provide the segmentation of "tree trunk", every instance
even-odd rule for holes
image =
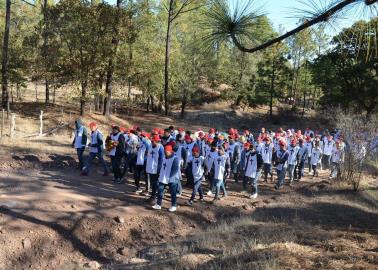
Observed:
[[[47,76],[47,71],[49,67],[47,65],[47,58],[48,54],[47,50],[48,42],[48,38],[47,19],[47,9],[48,1],[46,0],[44,0],[43,9],[44,31],[43,29],[43,47],[42,52],[45,64],[45,104],[47,104],[50,102],[49,83]]]
[[[147,98],[146,105],[146,112],[149,113],[150,99],[149,95]]]
[[[185,110],[188,100],[188,90],[186,86],[184,86],[182,99],[181,110],[181,116],[180,114],[181,119],[184,119],[185,117]]]
[[[270,101],[269,105],[270,109],[269,113],[270,115],[270,119],[274,118],[273,117],[273,101],[275,86],[275,60],[273,55],[272,66],[272,76],[271,80],[270,97]]]
[[[50,96],[49,83],[47,79],[45,81],[45,95],[46,93],[45,100],[45,104],[48,104],[50,99]]]
[[[86,97],[87,89],[87,80],[86,80],[82,82],[81,87],[82,88],[81,91],[80,110],[80,115],[83,116],[85,112]]]
[[[103,111],[103,115],[108,116],[110,116],[111,112],[111,104],[112,88],[113,70],[114,67],[112,62],[114,61],[110,60],[109,63],[109,69],[107,72],[107,77],[105,87],[105,95]]]
[[[150,95],[151,103],[151,108],[152,112],[156,112],[155,104],[154,103],[154,99],[152,95]]]
[[[56,85],[53,85],[53,103],[55,106],[56,98]]]
[[[164,99],[165,115],[168,115],[169,109],[169,102],[168,98],[169,88],[169,68],[170,56],[171,30],[174,5],[175,0],[170,0],[169,3],[167,26],[165,50],[165,60],[164,81]]]
[[[129,74],[128,79],[128,99],[132,98],[131,97],[131,85],[132,87],[131,78],[131,74]],[[133,56],[132,47],[132,43],[129,43],[129,63],[131,68]]]
[[[16,96],[17,100],[21,100],[20,85],[18,81],[16,84]]]
[[[111,108],[112,87],[113,82],[114,64],[114,60],[117,52],[118,42],[118,23],[116,23],[114,31],[114,35],[112,39],[113,52],[109,60],[108,65],[105,88],[106,96],[104,102],[103,115],[108,116],[110,115],[111,111],[110,106]],[[117,0],[116,8],[119,10],[121,7],[122,0]]]
[[[11,2],[10,0],[6,0],[6,5],[5,24],[5,28],[3,41],[2,56],[2,108],[7,110],[9,113],[9,103],[8,82],[8,51],[9,45],[10,23]]]

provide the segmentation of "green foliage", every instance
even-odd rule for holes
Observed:
[[[328,53],[316,59],[312,67],[314,75],[314,80],[322,89],[324,94],[321,100],[321,104],[325,107],[339,105],[345,108],[353,108],[358,112],[364,112],[369,115],[378,110],[378,97],[377,93],[378,77],[378,60],[373,53],[378,49],[376,41],[374,38],[358,39],[356,33],[363,33],[368,36],[374,31],[377,32],[378,28],[378,19],[376,19],[371,23],[361,22],[354,24],[351,28],[345,29],[337,36],[333,40],[333,49]],[[371,29],[372,25],[375,29]]]

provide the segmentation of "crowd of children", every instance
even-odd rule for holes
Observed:
[[[192,188],[192,194],[187,204],[192,206],[198,193],[201,202],[205,195],[212,196],[215,201],[220,199],[220,193],[227,197],[227,182],[232,179],[236,182],[242,181],[244,192],[250,192],[251,199],[258,198],[258,183],[261,177],[265,182],[273,182],[273,168],[275,168],[277,177],[275,189],[279,191],[287,176],[289,185],[301,180],[307,167],[312,177],[317,177],[319,169],[330,169],[330,180],[338,177],[344,157],[345,144],[342,134],[337,130],[317,132],[308,128],[303,132],[299,130],[284,130],[280,128],[275,132],[262,129],[254,134],[248,130],[239,130],[231,128],[226,132],[221,132],[213,128],[206,132],[199,130],[195,132],[186,131],[182,128],[177,129],[172,126],[164,130],[154,129],[149,133],[138,127],[127,129],[113,125],[111,133],[104,139],[95,122],[89,123],[90,133],[88,134],[85,127],[81,121],[77,119],[74,140],[72,145],[77,151],[79,162],[79,168],[83,176],[88,176],[94,159],[98,158],[103,170],[104,176],[108,176],[110,171],[104,159],[105,154],[109,155],[111,163],[111,170],[114,176],[113,181],[120,185],[130,172],[133,173],[136,193],[145,193],[153,205],[153,209],[160,210],[165,191],[169,187],[171,202],[170,213],[177,210],[177,196],[181,196],[183,175],[186,179],[186,186]],[[89,154],[85,161],[84,152],[88,146]],[[145,181],[144,192],[142,188],[141,180]],[[203,192],[206,185],[209,192]]]

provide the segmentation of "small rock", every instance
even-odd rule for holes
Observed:
[[[84,269],[96,270],[100,268],[102,266],[96,261],[93,261],[86,263],[83,265]]]
[[[191,224],[190,227],[191,228],[196,228],[196,225],[195,224]]]
[[[116,216],[114,220],[118,223],[124,224],[123,223],[125,222],[124,218],[123,218],[119,216],[117,216],[117,218]]]
[[[121,247],[123,248],[119,248],[117,252],[122,255],[124,256],[128,256],[132,255],[133,251],[130,249],[126,247]]]
[[[1,225],[0,227],[0,234],[3,234],[4,233],[4,229]]]
[[[71,207],[73,209],[77,208],[76,207],[76,206],[72,204]]]
[[[249,210],[250,208],[248,205],[244,204],[243,203],[242,208],[245,210]]]
[[[22,244],[24,249],[28,249],[31,248],[31,240],[28,238],[26,238],[22,240]]]

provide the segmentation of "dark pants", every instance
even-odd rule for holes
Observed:
[[[112,168],[114,174],[114,178],[117,179],[123,178],[122,177],[122,175],[120,167],[121,166],[122,156],[111,156],[111,160]]]
[[[202,178],[196,181],[194,181],[194,185],[192,193],[190,200],[192,200],[192,202],[195,198],[195,196],[197,193],[198,192],[200,196],[200,199],[203,199],[203,191],[201,186],[202,182]]]
[[[318,174],[317,169],[317,165],[312,165],[313,175],[314,176],[316,176]]]
[[[157,174],[148,174],[148,176],[152,190],[151,198],[155,199],[156,197],[156,196],[158,189],[158,179],[159,175]]]
[[[296,167],[294,173],[294,178],[300,180],[304,175],[304,173],[305,161],[303,160],[299,162]]]
[[[188,162],[185,172],[187,179],[187,183],[186,185],[190,187],[193,187],[194,185],[194,181],[192,171],[192,163],[190,162],[189,164]]]
[[[209,190],[212,191],[214,187],[214,178],[213,173],[210,173],[207,175],[207,179],[209,183]]]
[[[331,155],[325,155],[325,153],[322,157],[322,167],[323,171],[325,169],[330,169]]]
[[[143,165],[135,165],[134,172],[134,176],[135,184],[138,190],[140,187],[140,181],[142,174],[145,169],[145,166]],[[148,186],[147,181],[148,183],[147,176],[146,179],[146,187],[148,192]]]
[[[170,193],[171,197],[171,204],[172,206],[176,206],[177,204],[177,183],[173,183],[165,184],[159,182],[158,185],[158,192],[157,203],[160,207],[162,205],[162,201],[164,196],[165,190],[165,189],[168,185]]]
[[[103,157],[103,152],[95,153],[90,152],[89,155],[85,169],[85,172],[88,173],[89,173],[93,160],[94,160],[97,156],[99,160],[101,165],[102,165],[105,175],[106,174],[108,173],[108,168],[105,161]]]
[[[85,147],[81,147],[83,148],[76,148],[79,162],[79,169],[82,170],[84,166],[84,161],[83,154],[84,156]]]
[[[272,171],[272,164],[266,163],[264,163],[263,167],[264,175],[264,179],[266,183],[267,181],[268,175],[270,175],[272,179],[273,176]]]
[[[124,155],[124,166],[122,174],[122,176],[125,176],[128,170],[132,171],[131,170],[136,166],[134,166],[136,159],[136,155],[134,154],[129,153]]]
[[[311,173],[312,169],[311,159],[311,155],[307,158],[308,162],[309,173]]]

